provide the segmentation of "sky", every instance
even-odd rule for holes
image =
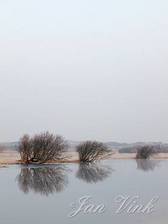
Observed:
[[[60,1],[54,0],[31,0],[27,1],[17,0],[0,0],[0,142],[16,141],[25,133],[32,135],[36,133],[47,131],[62,135],[67,139],[79,140],[117,141],[124,142],[147,141],[159,141],[168,142],[168,30],[168,0],[126,0],[106,0],[102,1],[98,0],[64,0]]]

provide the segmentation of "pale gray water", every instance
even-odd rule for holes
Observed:
[[[76,224],[95,223],[128,223],[159,224],[157,223],[166,224],[168,219],[167,206],[168,208],[168,196],[167,192],[168,186],[168,161],[149,161],[119,160],[114,160],[101,163],[102,164],[91,166],[79,166],[78,164],[70,165],[59,165],[40,167],[28,167],[12,166],[8,168],[0,168],[0,175],[1,182],[0,189],[0,199],[1,203],[0,214],[0,223],[5,224],[26,224],[45,223],[54,224],[59,223],[63,224],[72,223]],[[151,214],[135,214],[131,215],[126,213],[120,214],[115,214],[118,204],[113,200],[119,195],[127,195],[132,197],[138,195],[140,198],[139,203],[146,203],[154,197],[160,197],[155,207],[155,211]],[[71,204],[77,201],[81,196],[90,195],[94,204],[104,204],[107,210],[102,214],[79,214],[75,217],[71,218],[67,216],[72,212]]]

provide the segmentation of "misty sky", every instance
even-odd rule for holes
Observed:
[[[145,141],[168,141],[168,17],[168,0],[126,0],[102,0],[70,0],[44,0],[31,0],[27,1],[19,0],[0,0],[0,138],[1,142],[18,140],[22,134],[27,133],[32,134],[47,130],[60,134],[71,140],[77,140],[96,139],[102,141],[120,141],[124,142]]]

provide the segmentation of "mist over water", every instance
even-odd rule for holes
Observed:
[[[8,0],[0,3],[0,84],[0,109],[1,113],[0,120],[0,142],[16,141],[25,133],[32,134],[47,130],[62,135],[71,140],[96,139],[100,141],[115,141],[124,142],[147,141],[159,141],[168,142],[168,130],[167,119],[168,109],[167,102],[168,90],[167,61],[165,60],[168,56],[168,37],[167,26],[168,16],[167,12],[168,4],[166,0],[160,2],[151,0],[145,1],[120,0],[115,2],[108,0],[101,2],[93,0],[83,2],[74,0],[70,2],[66,0],[58,3],[52,0],[48,2],[38,0],[25,2],[18,0],[14,1]]]

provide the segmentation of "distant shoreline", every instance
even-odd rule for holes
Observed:
[[[20,157],[18,152],[16,151],[2,151],[4,152],[0,152],[0,166],[9,165],[13,165],[22,164],[21,160],[20,162]],[[78,154],[77,152],[67,152],[66,158],[62,160],[56,161],[50,161],[44,164],[49,164],[66,163],[79,163],[79,159]],[[121,153],[115,152],[107,159],[110,160],[128,160],[137,158],[135,153]],[[156,160],[167,160],[168,158],[168,153],[159,153],[152,156],[151,159]]]

